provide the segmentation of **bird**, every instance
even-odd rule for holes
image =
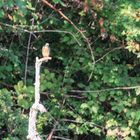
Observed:
[[[42,54],[44,58],[45,58],[49,57],[50,53],[50,48],[48,43],[46,43],[42,48]]]

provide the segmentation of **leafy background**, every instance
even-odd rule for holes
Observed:
[[[63,0],[55,0],[49,1],[58,11],[62,11],[76,26],[82,32],[78,32],[73,25],[64,18],[56,11],[52,9],[42,1],[24,0],[0,0],[0,90],[0,139],[5,140],[22,140],[26,139],[28,127],[28,118],[29,110],[34,101],[34,93],[35,57],[41,57],[41,48],[46,42],[50,44],[52,60],[42,66],[41,75],[41,101],[47,109],[47,113],[38,115],[37,127],[42,139],[46,139],[54,128],[52,139],[67,139],[80,140],[85,139],[114,140],[118,139],[133,140],[140,140],[140,108],[140,90],[139,86],[140,82],[140,65],[139,61],[140,53],[140,4],[139,0],[89,0],[82,1],[78,0],[69,1]],[[93,51],[95,62],[91,56],[91,51]],[[80,34],[82,33],[85,35],[86,39]]]

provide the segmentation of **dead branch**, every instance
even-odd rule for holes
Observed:
[[[37,119],[37,115],[38,111],[42,112],[40,113],[47,112],[46,108],[40,103],[40,72],[41,64],[44,62],[46,62],[51,59],[51,57],[47,57],[39,59],[40,58],[36,57],[35,70],[36,68],[35,81],[35,101],[30,110],[29,117],[28,132],[28,134],[27,139],[32,140],[41,140],[41,139],[37,131],[36,125]]]

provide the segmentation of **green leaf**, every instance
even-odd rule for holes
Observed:
[[[103,102],[106,100],[106,96],[102,94],[102,95],[99,96],[99,100]]]
[[[18,101],[18,105],[24,108],[25,109],[29,109],[30,105],[30,104],[27,100],[23,99],[19,99]]]
[[[53,2],[57,4],[61,2],[61,0],[53,0]]]
[[[12,0],[8,0],[7,3],[8,7],[13,7],[14,5],[14,1]]]
[[[32,3],[28,1],[27,0],[27,4],[26,7],[30,10],[34,11],[35,9],[32,5]]]
[[[4,0],[1,0],[0,3],[0,8],[4,6],[5,5]],[[0,11],[1,11],[1,10],[0,9]]]
[[[73,130],[74,128],[75,130],[76,126],[75,124],[70,124],[68,127],[68,128]]]
[[[135,89],[135,91],[137,96],[140,95],[140,87],[139,87]]]
[[[4,11],[1,9],[0,10],[0,18],[4,17],[5,15]]]
[[[92,106],[90,110],[95,113],[99,112],[98,111],[98,107],[96,106]]]
[[[85,109],[89,107],[87,103],[82,103],[81,106],[82,109]]]

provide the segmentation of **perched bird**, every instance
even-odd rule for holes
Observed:
[[[49,45],[47,42],[42,48],[42,53],[43,57],[49,57],[50,54],[50,50]]]

